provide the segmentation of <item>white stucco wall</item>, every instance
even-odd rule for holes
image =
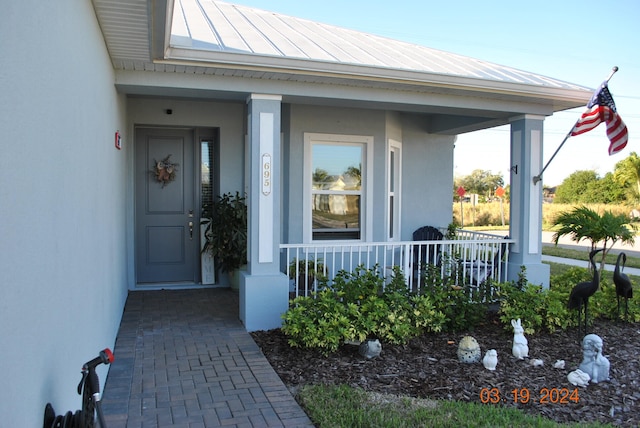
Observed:
[[[129,148],[129,134],[125,131],[125,99],[117,94],[113,85],[113,71],[90,1],[62,0],[51,2],[25,0],[3,4],[0,16],[0,55],[3,59],[0,71],[0,121],[2,152],[0,159],[0,264],[2,296],[0,300],[0,409],[1,427],[41,427],[45,403],[51,402],[58,413],[80,409],[80,398],[76,393],[81,365],[105,347],[113,347],[127,292],[125,224],[126,159]],[[119,129],[123,133],[124,149],[114,149],[114,133]],[[103,384],[106,369],[99,370]]]

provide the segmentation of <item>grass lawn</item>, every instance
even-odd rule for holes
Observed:
[[[543,245],[542,254],[544,255],[588,261],[589,259],[589,252],[588,248],[581,250],[565,249],[565,248],[548,245]],[[640,258],[627,256],[626,267],[636,268],[640,268]],[[606,258],[606,264],[615,265],[617,258],[617,254],[608,254]],[[596,258],[596,263],[600,262],[598,258]]]
[[[372,393],[344,385],[337,386],[325,385],[312,385],[301,388],[298,398],[316,427],[322,428],[361,427],[411,428],[416,427],[440,427],[444,428],[475,427],[535,427],[540,428],[573,427],[591,428],[602,427],[610,427],[610,425],[587,423],[565,425],[540,417],[530,416],[516,409],[487,404],[467,403],[456,401],[438,401]]]

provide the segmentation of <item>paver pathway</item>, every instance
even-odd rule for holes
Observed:
[[[133,291],[128,297],[114,351],[116,359],[110,368],[103,396],[103,407],[109,428],[116,427],[288,427],[313,427],[311,422],[282,382],[238,319],[238,293],[227,289],[196,289],[192,290]]]

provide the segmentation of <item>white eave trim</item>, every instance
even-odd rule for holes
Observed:
[[[520,96],[549,98],[582,104],[587,102],[592,95],[593,89],[577,86],[573,89],[518,83],[425,72],[319,61],[315,60],[275,57],[263,55],[220,52],[208,52],[199,50],[171,47],[166,50],[166,59],[153,61],[160,64],[212,67],[300,75],[322,76],[326,78],[345,79],[412,85],[421,85],[469,91],[507,94]]]

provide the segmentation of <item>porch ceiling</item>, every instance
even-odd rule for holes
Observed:
[[[584,105],[591,97],[592,89],[547,77],[454,54],[336,27],[237,5],[211,0],[92,0],[116,73],[116,85],[119,91],[130,94],[192,98],[215,98],[244,101],[249,93],[282,94],[283,102],[384,109],[428,114],[428,132],[450,134],[462,133],[508,123],[510,117],[525,114],[550,115],[557,111]]]

